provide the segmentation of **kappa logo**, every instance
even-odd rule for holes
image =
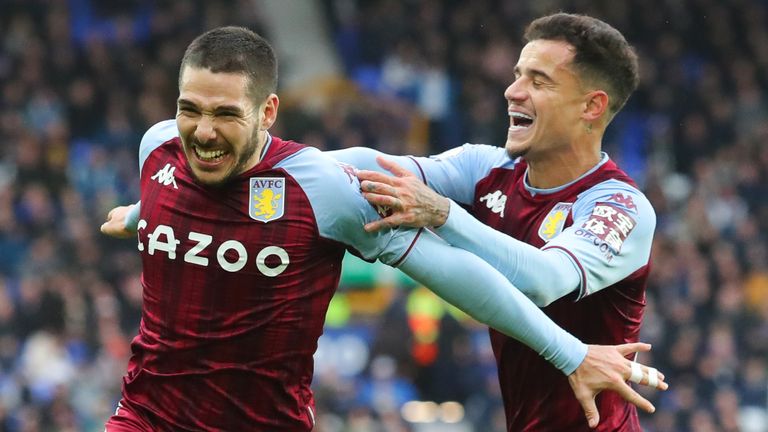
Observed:
[[[162,185],[167,186],[172,185],[174,189],[178,189],[175,179],[174,174],[175,170],[175,166],[172,166],[171,163],[167,163],[164,167],[157,171],[151,178],[151,180],[156,180]]]
[[[538,234],[545,242],[549,242],[551,240],[563,230],[565,223],[573,205],[573,203],[565,202],[559,202],[553,207],[544,219],[538,230]]]
[[[478,202],[484,202],[485,200],[485,205],[494,213],[499,214],[503,219],[504,215],[505,205],[508,197],[499,190],[496,191],[488,194],[480,198]]]
[[[249,201],[249,216],[253,219],[265,223],[279,219],[284,215],[285,179],[277,177],[256,177],[250,178]]]
[[[357,179],[357,171],[355,167],[351,165],[345,163],[339,162],[336,163],[348,177],[350,184],[354,183]]]

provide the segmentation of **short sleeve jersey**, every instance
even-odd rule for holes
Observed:
[[[645,304],[645,294],[655,216],[652,206],[630,178],[605,155],[597,166],[574,181],[559,188],[542,190],[531,187],[526,182],[527,165],[524,159],[510,160],[503,148],[468,144],[432,158],[401,157],[394,159],[419,176],[435,190],[465,206],[480,221],[512,237],[541,249],[554,249],[567,255],[581,277],[580,289],[544,308],[544,312],[557,324],[587,344],[619,344],[637,341]],[[490,335],[498,366],[509,431],[540,431],[545,430],[590,431],[582,411],[570,388],[566,377],[529,348],[491,328]],[[636,408],[625,401],[616,393],[604,392],[596,398],[601,420],[598,431],[640,431]],[[334,156],[344,161],[344,152],[336,152]],[[350,153],[350,160],[356,161],[355,155]]]
[[[148,130],[140,149],[142,206],[137,231],[143,266],[143,311],[139,334],[132,342],[132,355],[124,382],[122,403],[157,420],[156,430],[191,430],[224,431],[244,430],[307,431],[314,425],[313,398],[310,388],[313,371],[313,358],[329,301],[337,286],[344,252],[346,248],[368,260],[378,259],[395,266],[407,253],[417,233],[410,230],[390,230],[375,234],[365,233],[361,226],[379,216],[362,197],[354,171],[310,147],[271,136],[259,164],[221,187],[208,187],[196,182],[185,158],[174,121],[165,121]]]

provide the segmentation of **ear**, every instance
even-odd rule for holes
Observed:
[[[582,117],[585,121],[592,122],[602,117],[607,110],[608,112],[609,101],[609,97],[605,91],[601,90],[595,90],[587,93],[585,101],[584,110],[582,114]]]
[[[276,94],[272,93],[267,97],[265,102],[262,107],[263,115],[260,122],[259,127],[260,130],[267,130],[273,125],[276,120],[278,111],[279,103],[279,99]]]

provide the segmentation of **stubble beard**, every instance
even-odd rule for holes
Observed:
[[[238,156],[237,161],[231,170],[227,173],[220,180],[208,181],[201,179],[197,174],[194,169],[190,170],[196,181],[207,186],[218,188],[224,186],[234,179],[235,177],[251,168],[248,164],[251,159],[259,147],[258,130],[255,128],[248,142],[244,147],[242,153]],[[205,148],[202,144],[193,137],[189,150],[196,158],[194,146]]]
[[[506,146],[505,149],[510,159],[514,160],[518,158],[519,157],[525,156],[530,150],[530,146],[521,147],[515,148],[511,148],[508,146]]]

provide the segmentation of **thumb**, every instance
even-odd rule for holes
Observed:
[[[590,428],[596,428],[599,423],[600,418],[599,413],[596,406],[594,397],[589,397],[579,401],[582,407],[584,412]]]

